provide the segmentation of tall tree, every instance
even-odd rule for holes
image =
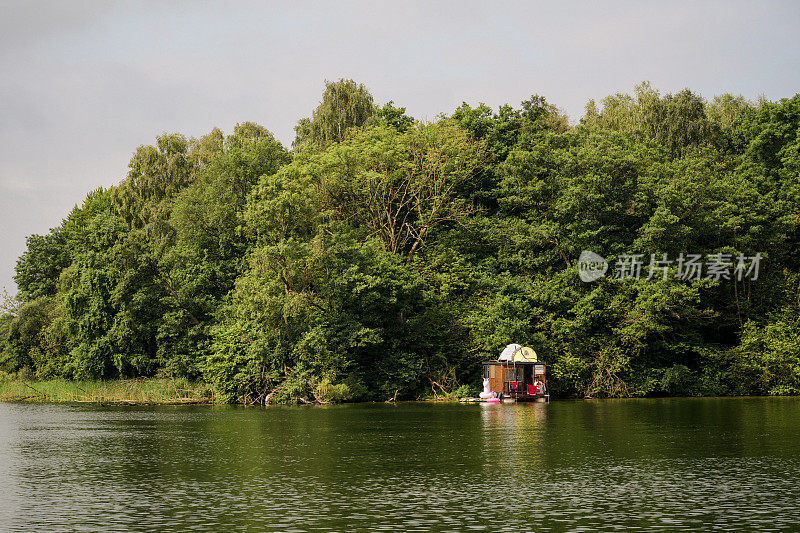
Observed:
[[[59,276],[62,270],[72,262],[67,244],[67,233],[60,227],[52,230],[47,235],[31,235],[26,239],[27,248],[16,263],[14,279],[17,285],[20,297],[24,300],[33,300],[43,296],[51,296],[55,294]]]
[[[298,147],[309,145],[323,148],[333,143],[342,141],[350,129],[361,126],[376,112],[372,96],[363,84],[358,84],[352,80],[341,79],[335,82],[326,82],[322,100],[310,118],[302,119],[295,128],[296,136],[293,146]]]

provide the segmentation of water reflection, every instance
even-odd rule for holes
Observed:
[[[800,471],[799,399],[763,398],[576,402],[518,405],[441,405],[417,404],[255,409],[227,408],[110,408],[0,404],[0,531],[72,531],[76,530],[161,531],[252,529],[261,531],[488,530],[542,531],[631,529],[672,531],[705,528],[740,530],[798,529],[800,491],[794,483]]]
[[[526,486],[537,477],[543,463],[542,456],[544,452],[543,437],[546,423],[547,405],[542,403],[521,403],[519,404],[480,404],[483,426],[483,453],[489,466],[486,479],[495,485],[520,484]]]

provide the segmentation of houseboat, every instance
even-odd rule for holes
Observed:
[[[531,348],[515,344],[506,345],[497,360],[483,361],[483,391],[478,398],[463,400],[467,401],[506,402],[548,402],[550,398],[546,377],[546,362],[539,360],[535,351]]]

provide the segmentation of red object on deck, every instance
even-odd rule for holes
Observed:
[[[527,393],[530,395],[536,395],[538,390],[536,385],[527,385]]]

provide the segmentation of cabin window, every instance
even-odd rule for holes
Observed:
[[[523,373],[523,367],[518,367],[516,368],[506,368],[504,371],[504,381],[518,381],[520,382],[524,380]]]
[[[490,378],[489,377],[489,365],[483,365],[483,375],[484,379]]]

